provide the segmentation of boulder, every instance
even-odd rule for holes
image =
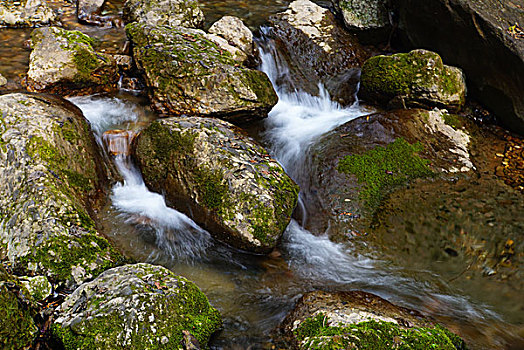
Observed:
[[[108,270],[91,282],[83,284],[67,297],[57,310],[57,317],[52,327],[53,335],[62,342],[66,350],[92,348],[101,350],[118,348],[141,349],[183,349],[182,343],[185,335],[190,333],[205,349],[210,337],[221,325],[220,313],[210,305],[207,298],[194,283],[175,274],[163,267],[146,264],[136,264],[123,266]]]
[[[244,135],[242,131],[227,122],[212,118],[187,117],[162,119],[153,123],[138,136],[136,147],[136,157],[146,183],[154,191],[164,193],[169,204],[191,216],[198,223],[210,231],[212,235],[236,247],[251,251],[265,253],[275,247],[288,224],[297,201],[298,188],[275,160],[271,159],[267,152],[253,140]]]
[[[21,0],[17,1],[9,0],[4,0],[0,6],[0,27],[32,27],[52,24],[59,21],[58,20],[57,16],[45,0]]]
[[[226,40],[227,43],[241,51],[245,57],[244,61],[249,57],[253,57],[255,56],[253,40],[253,35],[249,28],[238,17],[230,16],[224,16],[210,27],[208,31],[210,34],[214,34]]]
[[[428,0],[423,2],[416,0],[395,0],[399,14],[399,26],[411,46],[428,48],[439,53],[445,61],[462,68],[468,79],[468,86],[473,97],[478,100],[495,113],[502,123],[509,129],[524,134],[524,47],[523,30],[524,6],[521,1],[480,0],[476,1],[464,0]]]
[[[317,81],[323,82],[333,99],[345,105],[353,103],[357,87],[360,68],[364,61],[369,55],[360,45],[356,38],[339,25],[333,14],[327,9],[323,8],[308,0],[296,0],[291,3],[286,11],[270,17],[270,22],[273,28],[272,33],[276,38],[279,45],[283,47],[289,56],[289,62],[302,76],[303,85],[306,91],[318,95]]]
[[[189,28],[202,28],[204,21],[204,14],[200,8],[197,0],[127,0],[124,5],[123,16],[126,23],[138,22],[152,26],[165,26],[172,27],[181,26]]]
[[[392,349],[396,348],[423,349],[433,348],[454,350],[466,348],[462,339],[445,328],[426,319],[419,313],[415,311],[396,306],[377,296],[369,293],[358,291],[329,293],[321,291],[308,292],[301,298],[295,308],[286,318],[281,325],[280,330],[287,341],[288,348],[299,349]]]
[[[31,35],[31,45],[32,49],[27,77],[27,86],[30,91],[47,91],[69,95],[69,94],[92,93],[97,91],[110,90],[114,89],[118,80],[118,71],[114,59],[109,55],[97,52],[93,48],[93,39],[88,36],[77,31],[69,31],[55,27],[36,28]]]
[[[91,216],[94,207],[104,198],[103,191],[106,187],[107,174],[88,123],[75,105],[56,97],[15,93],[0,96],[0,257],[9,261],[19,274],[41,275],[46,276],[54,283],[76,284],[93,277],[122,260],[121,255],[114,250],[106,239],[97,232]]]
[[[452,285],[488,303],[499,305],[499,298],[490,291],[499,290],[508,301],[505,306],[508,314],[518,314],[518,305],[522,305],[523,276],[522,259],[524,223],[519,213],[524,210],[524,198],[515,179],[523,178],[524,170],[515,159],[516,151],[524,149],[524,141],[511,137],[511,141],[500,131],[480,127],[466,117],[450,114],[444,111],[412,109],[379,113],[354,119],[322,137],[313,147],[308,161],[312,179],[297,179],[304,188],[301,195],[308,212],[319,213],[309,217],[305,226],[313,232],[327,232],[333,241],[350,241],[364,252],[380,252],[380,256],[398,266],[409,266],[415,270],[430,270],[440,275]]]
[[[12,350],[29,349],[37,335],[38,329],[33,319],[35,312],[35,304],[29,293],[24,286],[19,283],[16,278],[8,273],[0,263],[0,348],[7,350]]]
[[[179,27],[168,28],[164,27],[153,27],[137,23],[126,25],[127,34],[133,44],[134,60],[141,71],[148,87],[153,106],[161,115],[187,115],[214,116],[230,120],[240,120],[244,122],[250,119],[266,117],[268,112],[276,103],[278,99],[269,79],[263,72],[240,67],[230,54],[208,40],[203,31]]]
[[[391,27],[389,16],[389,8],[388,4],[389,0],[331,0],[336,10],[341,16],[347,28],[351,31],[359,34],[359,38],[373,42],[380,41],[388,38]]]
[[[445,108],[452,111],[460,110],[464,106],[466,93],[465,77],[459,68],[444,65],[440,56],[436,53],[424,50],[414,50],[408,53],[401,53],[388,56],[379,55],[368,59],[362,67],[360,96],[366,100],[381,103],[394,108],[419,107],[430,109],[434,107]]]
[[[429,111],[418,109],[398,110],[387,113],[379,113],[355,119],[344,124],[321,138],[311,151],[311,164],[313,175],[303,194],[306,202],[312,212],[321,211],[327,215],[318,215],[317,220],[323,222],[322,226],[312,229],[316,232],[322,232],[330,225],[335,232],[336,222],[347,229],[364,230],[388,193],[420,178],[432,178],[438,174],[454,176],[462,172],[468,172],[475,169],[470,153],[470,137],[467,131],[448,125],[453,118],[445,112],[437,110]],[[333,222],[329,224],[324,220],[328,219]],[[359,225],[364,220],[365,224]]]

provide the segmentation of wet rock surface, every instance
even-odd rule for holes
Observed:
[[[356,38],[347,32],[337,21],[332,13],[327,9],[323,8],[308,0],[298,0],[291,3],[286,11],[270,17],[270,22],[273,28],[273,35],[277,38],[277,42],[287,51],[291,65],[298,65],[302,71],[305,91],[318,95],[318,87],[315,82],[320,81],[325,85],[333,99],[345,105],[353,103],[359,77],[360,67],[369,54],[361,47]]]
[[[114,89],[118,80],[117,67],[113,58],[107,54],[95,52],[92,46],[94,40],[88,36],[77,31],[69,31],[55,27],[37,28],[31,35],[31,45],[32,49],[27,77],[27,86],[30,91],[48,91],[65,95],[89,93]]]
[[[416,311],[410,310],[396,306],[377,296],[366,292],[356,291],[331,293],[320,291],[307,293],[301,298],[295,308],[286,318],[281,325],[280,329],[287,341],[287,345],[294,349],[330,349],[334,348],[355,349],[370,349],[406,347],[413,348],[428,348],[434,344],[440,349],[461,349],[465,348],[464,342],[456,335],[439,325],[436,325]]]
[[[192,117],[194,118],[169,118],[156,121],[138,136],[136,148],[136,155],[146,183],[153,191],[166,193],[166,199],[177,209],[193,216],[194,220],[220,239],[238,248],[258,252],[267,252],[275,247],[288,223],[297,201],[298,187],[285,173],[281,166],[259,145],[243,134],[241,130],[226,122],[216,119]]]
[[[57,310],[57,317],[52,327],[54,336],[61,340],[66,349],[84,349],[88,347],[99,349],[112,349],[116,347],[140,349],[183,349],[184,334],[189,334],[205,348],[210,337],[221,325],[220,313],[210,305],[208,300],[195,284],[163,267],[146,264],[134,264],[108,270],[91,282],[83,284],[72,293]]]
[[[123,15],[126,23],[137,22],[153,26],[166,26],[170,27],[179,26],[190,28],[202,28],[204,20],[204,15],[199,6],[197,0],[127,0],[124,6]]]
[[[52,24],[58,21],[57,16],[45,0],[22,0],[18,1],[12,0],[4,0],[0,6],[0,27],[32,27]]]
[[[439,53],[447,63],[462,68],[469,80],[468,84],[471,94],[484,103],[489,109],[494,111],[506,128],[524,134],[524,99],[521,94],[524,89],[524,39],[519,33],[524,15],[524,6],[521,1],[508,1],[486,0],[473,1],[465,0],[432,0],[421,2],[417,0],[395,0],[400,16],[399,26],[413,47],[426,47]]]
[[[126,27],[127,33],[134,46],[133,51],[136,62],[142,72],[150,93],[153,107],[163,115],[195,115],[219,117],[231,121],[245,122],[254,119],[267,117],[267,112],[276,104],[278,98],[267,76],[262,72],[241,67],[227,51],[221,49],[206,38],[205,32],[198,30],[179,27],[168,28],[162,27],[155,27],[134,23]]]
[[[388,56],[375,56],[367,60],[362,68],[360,96],[371,102],[378,102],[394,108],[418,107],[427,108],[437,107],[455,111],[460,110],[465,103],[466,91],[465,77],[459,68],[444,65],[439,55],[433,52],[422,50],[415,50],[408,53],[401,53]]]
[[[16,271],[46,276],[55,283],[79,284],[119,262],[122,258],[96,230],[91,216],[93,209],[102,198],[107,175],[88,124],[78,109],[70,103],[53,96],[18,94],[0,95],[0,157],[1,161],[0,172],[0,255],[10,262]]]

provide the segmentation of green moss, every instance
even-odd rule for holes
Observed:
[[[85,44],[86,45],[91,48],[92,48],[95,43],[94,39],[84,34],[79,31],[70,31],[59,28],[54,27],[55,32],[57,35],[66,39],[69,45]]]
[[[256,94],[257,100],[265,104],[273,106],[278,102],[278,98],[275,92],[271,83],[267,77],[263,72],[256,70],[247,69],[243,69],[237,73],[238,78]]]
[[[464,126],[464,122],[459,115],[451,114],[443,113],[445,114],[441,114],[441,116],[444,121],[444,123],[450,126],[454,129],[460,129]]]
[[[139,326],[128,334],[130,348],[141,349],[176,349],[181,348],[184,330],[189,331],[199,342],[205,348],[212,334],[219,328],[222,322],[219,312],[211,306],[205,295],[191,282],[181,277],[177,277],[180,281],[177,289],[169,291],[165,297],[158,297],[157,289],[149,291],[145,290],[136,299],[137,307],[144,316],[145,320],[139,322]],[[52,334],[63,343],[65,350],[80,349],[109,349],[123,340],[125,325],[130,319],[124,317],[116,310],[108,314],[81,321],[72,328],[64,327],[56,323],[52,327]],[[88,307],[93,308],[93,302],[100,303],[104,301],[99,299],[94,301],[90,299]],[[168,342],[163,344],[159,341],[163,336],[167,336]],[[148,315],[153,315],[155,321],[151,323]],[[156,329],[155,333],[149,328],[154,325]],[[157,283],[162,284],[161,276]]]
[[[388,191],[397,186],[403,185],[412,179],[431,176],[433,173],[428,166],[428,161],[419,157],[417,153],[423,150],[420,144],[410,144],[401,138],[399,138],[385,147],[377,147],[360,155],[351,155],[343,157],[339,162],[337,169],[339,172],[355,175],[359,183],[362,183],[364,186],[360,193],[360,199],[364,201],[368,207],[372,210],[376,209],[384,196]]]
[[[218,210],[227,204],[228,186],[226,181],[225,181],[223,173],[219,171],[213,171],[205,167],[200,167],[194,171],[195,180],[197,184],[197,189],[200,193],[204,203],[207,208],[215,210]]]
[[[73,63],[75,64],[78,74],[79,75],[75,78],[80,82],[89,80],[94,71],[100,67],[102,63],[98,57],[95,53],[82,46],[75,47],[73,58]]]
[[[59,236],[51,237],[47,240],[38,246],[28,255],[20,260],[26,266],[30,263],[37,263],[49,272],[48,276],[57,281],[65,281],[71,278],[71,270],[73,266],[78,266],[82,267],[89,273],[95,276],[108,269],[122,263],[124,259],[109,243],[105,238],[93,233],[77,233],[77,235]],[[88,266],[92,263],[96,263],[96,267],[94,270]]]
[[[9,275],[0,264],[0,348],[8,350],[16,350],[25,348],[30,346],[36,336],[37,328],[32,317],[34,313],[31,306],[18,298],[14,292],[8,289],[4,283],[17,284],[18,294],[23,294],[26,298],[30,296],[26,289],[16,281],[13,277]]]
[[[299,342],[305,342],[300,348],[307,349],[333,349],[333,350],[354,348],[362,350],[382,350],[399,349],[422,350],[433,349],[446,350],[465,349],[464,342],[458,343],[460,347],[455,346],[457,336],[453,335],[453,340],[449,338],[452,333],[440,326],[403,329],[396,323],[387,322],[367,321],[345,327],[332,327],[328,325],[329,320],[322,312],[315,317],[306,319],[294,332]]]

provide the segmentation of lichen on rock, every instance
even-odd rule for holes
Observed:
[[[137,22],[153,26],[166,26],[170,27],[179,26],[190,28],[202,28],[204,21],[204,14],[200,8],[197,0],[127,0],[124,5],[123,14],[126,23]]]
[[[365,100],[374,101],[397,108],[415,107],[430,108],[436,107],[441,108],[446,108],[452,111],[457,111],[461,109],[465,102],[466,91],[465,78],[462,72],[459,68],[444,65],[440,56],[436,53],[424,50],[414,50],[408,53],[401,53],[388,56],[379,55],[368,59],[362,67],[360,96]]]
[[[190,117],[186,118],[167,118],[156,121],[141,133],[137,140],[136,155],[146,183],[156,192],[165,192],[167,201],[176,208],[189,214],[188,209],[194,220],[209,230],[212,235],[236,247],[257,252],[268,252],[276,245],[288,223],[297,201],[298,187],[285,173],[281,166],[259,145],[243,134],[241,130],[224,121],[208,118]]]
[[[31,35],[31,45],[32,49],[27,77],[27,86],[30,91],[46,91],[62,93],[68,95],[114,89],[118,80],[117,66],[114,59],[109,55],[97,52],[93,48],[94,40],[88,36],[78,31],[69,31],[55,27],[36,28]]]
[[[154,27],[138,23],[133,23],[126,26],[127,35],[133,43],[134,58],[146,81],[154,108],[163,115],[189,115],[214,116],[230,120],[239,120],[244,121],[254,118],[263,118],[276,103],[278,98],[268,77],[262,72],[240,67],[228,51],[223,50],[206,38],[206,33],[200,30],[177,27]]]
[[[182,340],[185,332],[191,333],[202,346],[206,347],[210,337],[221,325],[220,313],[210,305],[207,298],[194,283],[162,267],[142,263],[133,265],[126,265],[108,270],[92,281],[82,285],[71,294],[57,310],[57,317],[52,327],[53,335],[63,343],[65,350],[82,349],[112,349],[116,347],[138,349],[183,349]]]
[[[6,26],[7,27],[30,27],[53,24],[53,23],[58,21],[57,15],[54,12],[49,6],[45,0],[3,0],[0,6],[0,27]]]
[[[108,241],[97,232],[91,215],[93,208],[101,201],[107,175],[89,125],[78,108],[66,101],[56,97],[16,93],[0,96],[0,255],[9,260],[17,272],[45,275],[54,283],[76,284],[93,277],[122,260],[122,256],[112,248]]]

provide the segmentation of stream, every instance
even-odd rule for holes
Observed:
[[[124,130],[134,136],[156,118],[143,95],[135,92],[122,91],[115,96],[100,95],[69,98],[83,111],[108,162],[113,162],[122,179],[111,190],[107,205],[98,212],[102,230],[124,254],[137,261],[162,265],[194,282],[223,315],[224,327],[210,343],[211,349],[272,349],[272,333],[303,294],[313,290],[362,290],[376,294],[397,305],[417,310],[441,323],[464,338],[470,349],[520,349],[523,334],[522,301],[515,297],[516,290],[506,300],[496,285],[477,280],[456,284],[422,264],[405,263],[403,267],[393,263],[383,255],[379,247],[352,242],[338,243],[331,242],[325,232],[310,232],[305,229],[308,219],[320,214],[306,211],[305,199],[299,195],[299,204],[278,248],[268,256],[255,255],[238,250],[215,240],[189,217],[167,206],[163,196],[148,190],[137,167],[128,154],[130,143],[118,142],[119,156],[112,156],[107,146],[111,136],[103,133],[109,130]],[[294,73],[267,35],[270,29],[262,27],[268,16],[286,8],[290,0],[263,1],[259,0],[209,0],[201,3],[206,16],[206,27],[224,15],[236,15],[261,36],[258,40],[261,62],[259,69],[268,74],[280,100],[263,122],[249,130],[250,135],[262,144],[304,190],[309,182],[308,150],[326,133],[352,119],[372,113],[372,109],[357,102],[345,108],[330,100],[328,92],[320,85],[318,97],[302,91],[293,79]],[[1,29],[0,34],[0,72],[14,85],[27,70],[30,50],[24,43],[29,37],[31,29]],[[123,28],[103,28],[77,25],[74,5],[62,7],[62,20],[66,29],[78,29],[100,40],[96,49],[110,53],[118,52],[123,46],[125,35]],[[115,14],[121,11],[123,0],[106,0],[107,13]],[[325,6],[331,5],[329,1],[314,1]]]
[[[271,334],[304,292],[317,289],[330,290],[362,290],[374,293],[398,305],[418,310],[432,317],[463,336],[472,348],[500,347],[514,332],[491,307],[475,301],[431,272],[396,266],[380,258],[380,252],[359,252],[350,242],[343,244],[331,242],[325,233],[308,231],[302,227],[308,217],[317,213],[305,213],[305,206],[300,203],[289,225],[277,250],[269,256],[252,255],[232,248],[215,240],[189,217],[167,206],[162,195],[148,191],[140,172],[128,155],[111,156],[123,180],[113,187],[109,203],[100,214],[105,233],[129,256],[138,261],[160,264],[195,282],[208,297],[210,301],[224,316],[224,328],[211,343],[212,349],[236,349],[271,348]],[[357,103],[345,109],[329,99],[329,95],[321,85],[319,96],[312,96],[292,86],[292,74],[270,40],[263,38],[260,43],[261,59],[261,70],[268,74],[279,96],[279,101],[265,121],[263,129],[257,136],[300,186],[307,176],[306,152],[323,134],[352,119],[370,113],[370,109]],[[106,130],[127,130],[136,134],[155,118],[143,101],[129,94],[123,93],[116,97],[94,96],[70,98],[72,102],[79,106],[91,123],[94,134],[101,145],[108,144],[101,137]],[[126,154],[128,145],[124,143],[119,153]]]

